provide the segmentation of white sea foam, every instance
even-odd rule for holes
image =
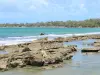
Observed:
[[[61,35],[53,34],[44,35],[40,36],[41,35],[35,36],[26,36],[12,37],[0,38],[0,45],[9,45],[23,43],[30,42],[37,39],[47,37],[51,40],[58,37],[65,37],[78,36],[89,35],[93,34],[91,35],[100,34],[100,32],[93,32],[91,33],[87,33],[73,34],[59,34]]]

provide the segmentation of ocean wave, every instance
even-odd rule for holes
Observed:
[[[34,40],[42,38],[47,37],[51,40],[58,37],[65,37],[78,36],[89,35],[94,34],[92,35],[99,34],[100,34],[100,32],[91,32],[93,33],[88,33],[74,34],[52,34],[44,35],[40,36],[42,35],[34,36],[25,36],[11,37],[6,37],[4,38],[0,37],[0,45],[10,45],[24,43],[34,41]]]

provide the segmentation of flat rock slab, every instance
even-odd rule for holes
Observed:
[[[100,48],[85,48],[80,51],[82,52],[99,52],[100,50]]]

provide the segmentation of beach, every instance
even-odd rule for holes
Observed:
[[[5,74],[3,75],[6,75],[7,72],[10,74],[12,70],[11,68],[17,69],[21,69],[22,72],[21,73],[17,72],[22,75],[23,75],[23,71],[26,69],[27,70],[28,68],[24,68],[28,65],[29,65],[34,68],[34,65],[35,67],[37,66],[40,70],[40,72],[36,72],[37,74],[41,72],[42,70],[43,75],[47,75],[46,71],[47,72],[54,73],[59,70],[61,72],[66,71],[65,70],[65,69],[69,71],[68,74],[71,75],[74,73],[77,75],[78,72],[77,71],[80,67],[80,73],[84,73],[82,72],[86,70],[87,69],[84,69],[84,67],[88,69],[87,70],[88,71],[93,69],[90,69],[88,70],[91,66],[91,64],[94,65],[93,67],[97,68],[97,67],[95,63],[98,63],[100,62],[99,61],[97,62],[92,59],[92,57],[95,58],[95,57],[98,58],[94,60],[97,60],[99,57],[99,53],[95,53],[91,55],[91,53],[89,54],[81,53],[81,49],[84,48],[92,48],[94,47],[94,43],[97,47],[96,43],[99,43],[95,41],[100,39],[99,31],[99,27],[97,30],[99,32],[93,32],[75,33],[77,32],[70,34],[62,34],[58,32],[56,32],[60,34],[52,34],[46,35],[48,34],[43,35],[39,35],[23,37],[19,36],[15,37],[16,36],[9,36],[9,38],[4,42],[2,43],[1,41],[0,44],[1,44],[0,49],[1,50],[0,59],[2,62],[7,61],[7,67],[3,66],[3,68],[8,68],[3,70],[9,70],[10,67],[10,71],[5,72],[4,72]],[[54,69],[54,70],[55,71],[49,70],[44,70],[46,69]],[[86,74],[90,75],[92,73],[86,72]],[[88,66],[86,67],[86,62],[89,65],[90,63],[90,66]],[[73,73],[70,73],[70,71],[73,71]],[[74,68],[76,71],[76,72],[73,70]],[[66,75],[66,73],[64,72],[64,75]],[[28,73],[31,75],[31,73],[27,72]],[[99,64],[98,65],[98,69],[99,68]],[[29,69],[29,70],[33,70],[31,69],[33,68]],[[36,69],[37,69],[36,67],[33,71]],[[94,71],[95,72],[99,70]],[[36,75],[35,72],[34,75]],[[60,75],[60,74],[61,73],[57,74]],[[93,30],[95,29],[90,29]],[[37,39],[35,38],[38,37]],[[10,39],[9,41],[7,40]],[[34,56],[34,60],[33,58]],[[23,62],[24,60],[24,64]],[[2,64],[1,62],[0,64]],[[1,65],[0,67],[2,67]],[[55,69],[53,68],[57,68]],[[81,70],[82,68],[83,70]],[[18,71],[20,70],[16,70]],[[13,72],[15,72],[14,70]],[[3,38],[2,39],[3,41]],[[15,40],[16,39],[18,40]],[[14,41],[16,42],[13,42]],[[27,59],[29,60],[26,60]]]

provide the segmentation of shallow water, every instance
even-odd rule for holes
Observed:
[[[0,50],[0,54],[8,54],[8,52],[3,50]]]
[[[84,52],[84,54],[80,52],[80,49],[84,47],[86,48],[87,47],[91,47],[93,46],[89,46],[85,44],[82,43],[86,43],[90,44],[88,43],[94,43],[92,42],[96,40],[93,40],[89,39],[91,40],[80,41],[76,42],[78,41],[72,41],[74,42],[65,43],[68,45],[72,45],[77,44],[78,46],[79,51],[75,53],[74,57],[70,60],[66,61],[63,67],[50,70],[43,70],[45,71],[38,69],[40,68],[31,68],[19,69],[15,69],[8,71],[4,72],[0,72],[0,75],[99,75],[100,73],[100,59],[99,61],[100,57],[100,53],[93,53],[85,54]]]
[[[73,45],[77,45],[78,50],[79,49],[86,48],[90,48],[94,46],[90,45],[96,40],[94,39],[89,39],[85,40],[77,41],[68,42],[64,42],[65,47],[67,45],[68,46]]]

